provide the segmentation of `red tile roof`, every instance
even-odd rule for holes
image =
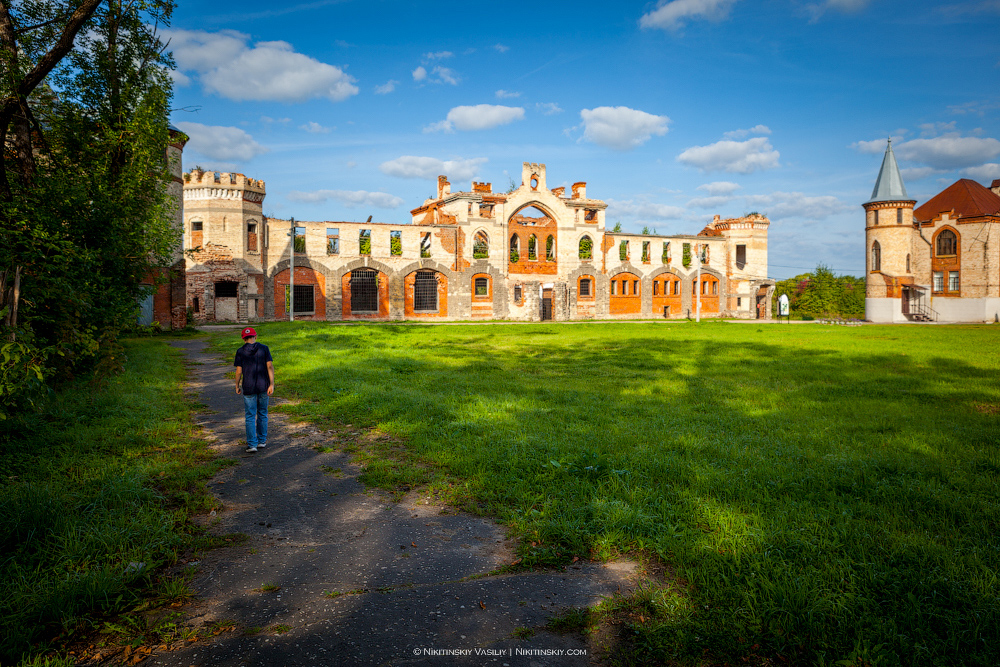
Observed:
[[[960,179],[919,207],[914,210],[914,219],[921,222],[929,221],[942,213],[954,211],[953,217],[1000,216],[1000,197],[989,189],[974,180],[968,179]]]

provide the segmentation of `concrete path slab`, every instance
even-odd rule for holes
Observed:
[[[329,435],[311,425],[293,422],[272,410],[267,448],[247,455],[238,441],[244,438],[242,400],[227,377],[233,362],[207,352],[204,339],[174,341],[191,363],[189,389],[208,409],[196,418],[220,455],[239,458],[239,465],[223,469],[209,485],[224,507],[207,521],[218,534],[243,533],[251,537],[246,543],[204,553],[192,584],[198,599],[182,609],[191,628],[228,627],[215,637],[158,649],[144,664],[167,667],[202,665],[501,665],[524,667],[597,664],[596,648],[581,635],[549,633],[542,628],[551,617],[569,609],[592,606],[617,592],[629,592],[635,584],[636,564],[579,562],[567,569],[498,575],[489,574],[512,562],[514,545],[496,522],[435,505],[413,493],[397,504],[366,488],[356,479],[362,470],[340,451],[318,452],[317,443],[330,446]],[[271,405],[280,405],[280,358],[276,362],[279,391]]]

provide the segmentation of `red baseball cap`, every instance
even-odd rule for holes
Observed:
[[[245,339],[249,337],[256,337],[257,333],[252,327],[246,327],[242,332],[242,338]]]

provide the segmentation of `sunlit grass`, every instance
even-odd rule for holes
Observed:
[[[632,648],[638,660],[699,659],[707,648],[717,660],[779,656],[798,661],[866,660],[874,664],[992,664],[1000,636],[1000,605],[996,577],[1000,560],[998,347],[1000,327],[766,326],[714,323],[477,326],[461,327],[260,325],[260,337],[274,354],[280,390],[307,400],[287,410],[318,422],[376,428],[396,438],[396,445],[364,448],[367,481],[388,486],[429,482],[502,519],[524,538],[520,555],[526,564],[563,562],[574,554],[606,557],[629,550],[655,554],[675,569],[684,590],[629,603],[663,610],[638,626]],[[237,345],[227,338],[219,346],[232,352]]]

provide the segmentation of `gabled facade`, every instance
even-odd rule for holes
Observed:
[[[699,305],[702,316],[767,317],[774,282],[767,279],[767,218],[760,215],[724,220],[717,216],[700,234],[687,236],[636,235],[607,231],[605,224],[606,203],[588,196],[585,182],[574,183],[568,195],[563,187],[548,188],[545,164],[523,163],[521,184],[509,192],[497,194],[489,183],[473,182],[469,191],[454,191],[446,176],[439,176],[436,195],[411,211],[411,224],[303,221],[264,219],[260,214],[265,184],[238,174],[193,173],[185,176],[185,209],[189,296],[197,321],[287,319],[293,306],[296,319],[339,320],[558,320],[683,317],[694,316]],[[250,243],[252,228],[263,242]],[[294,243],[294,280],[289,274]]]
[[[915,209],[916,201],[908,198],[889,142],[872,198],[863,205],[866,211],[866,319],[875,322],[938,321],[973,322],[994,321],[1000,314],[1000,193],[1000,180],[994,180],[990,189],[970,179],[961,179]]]

